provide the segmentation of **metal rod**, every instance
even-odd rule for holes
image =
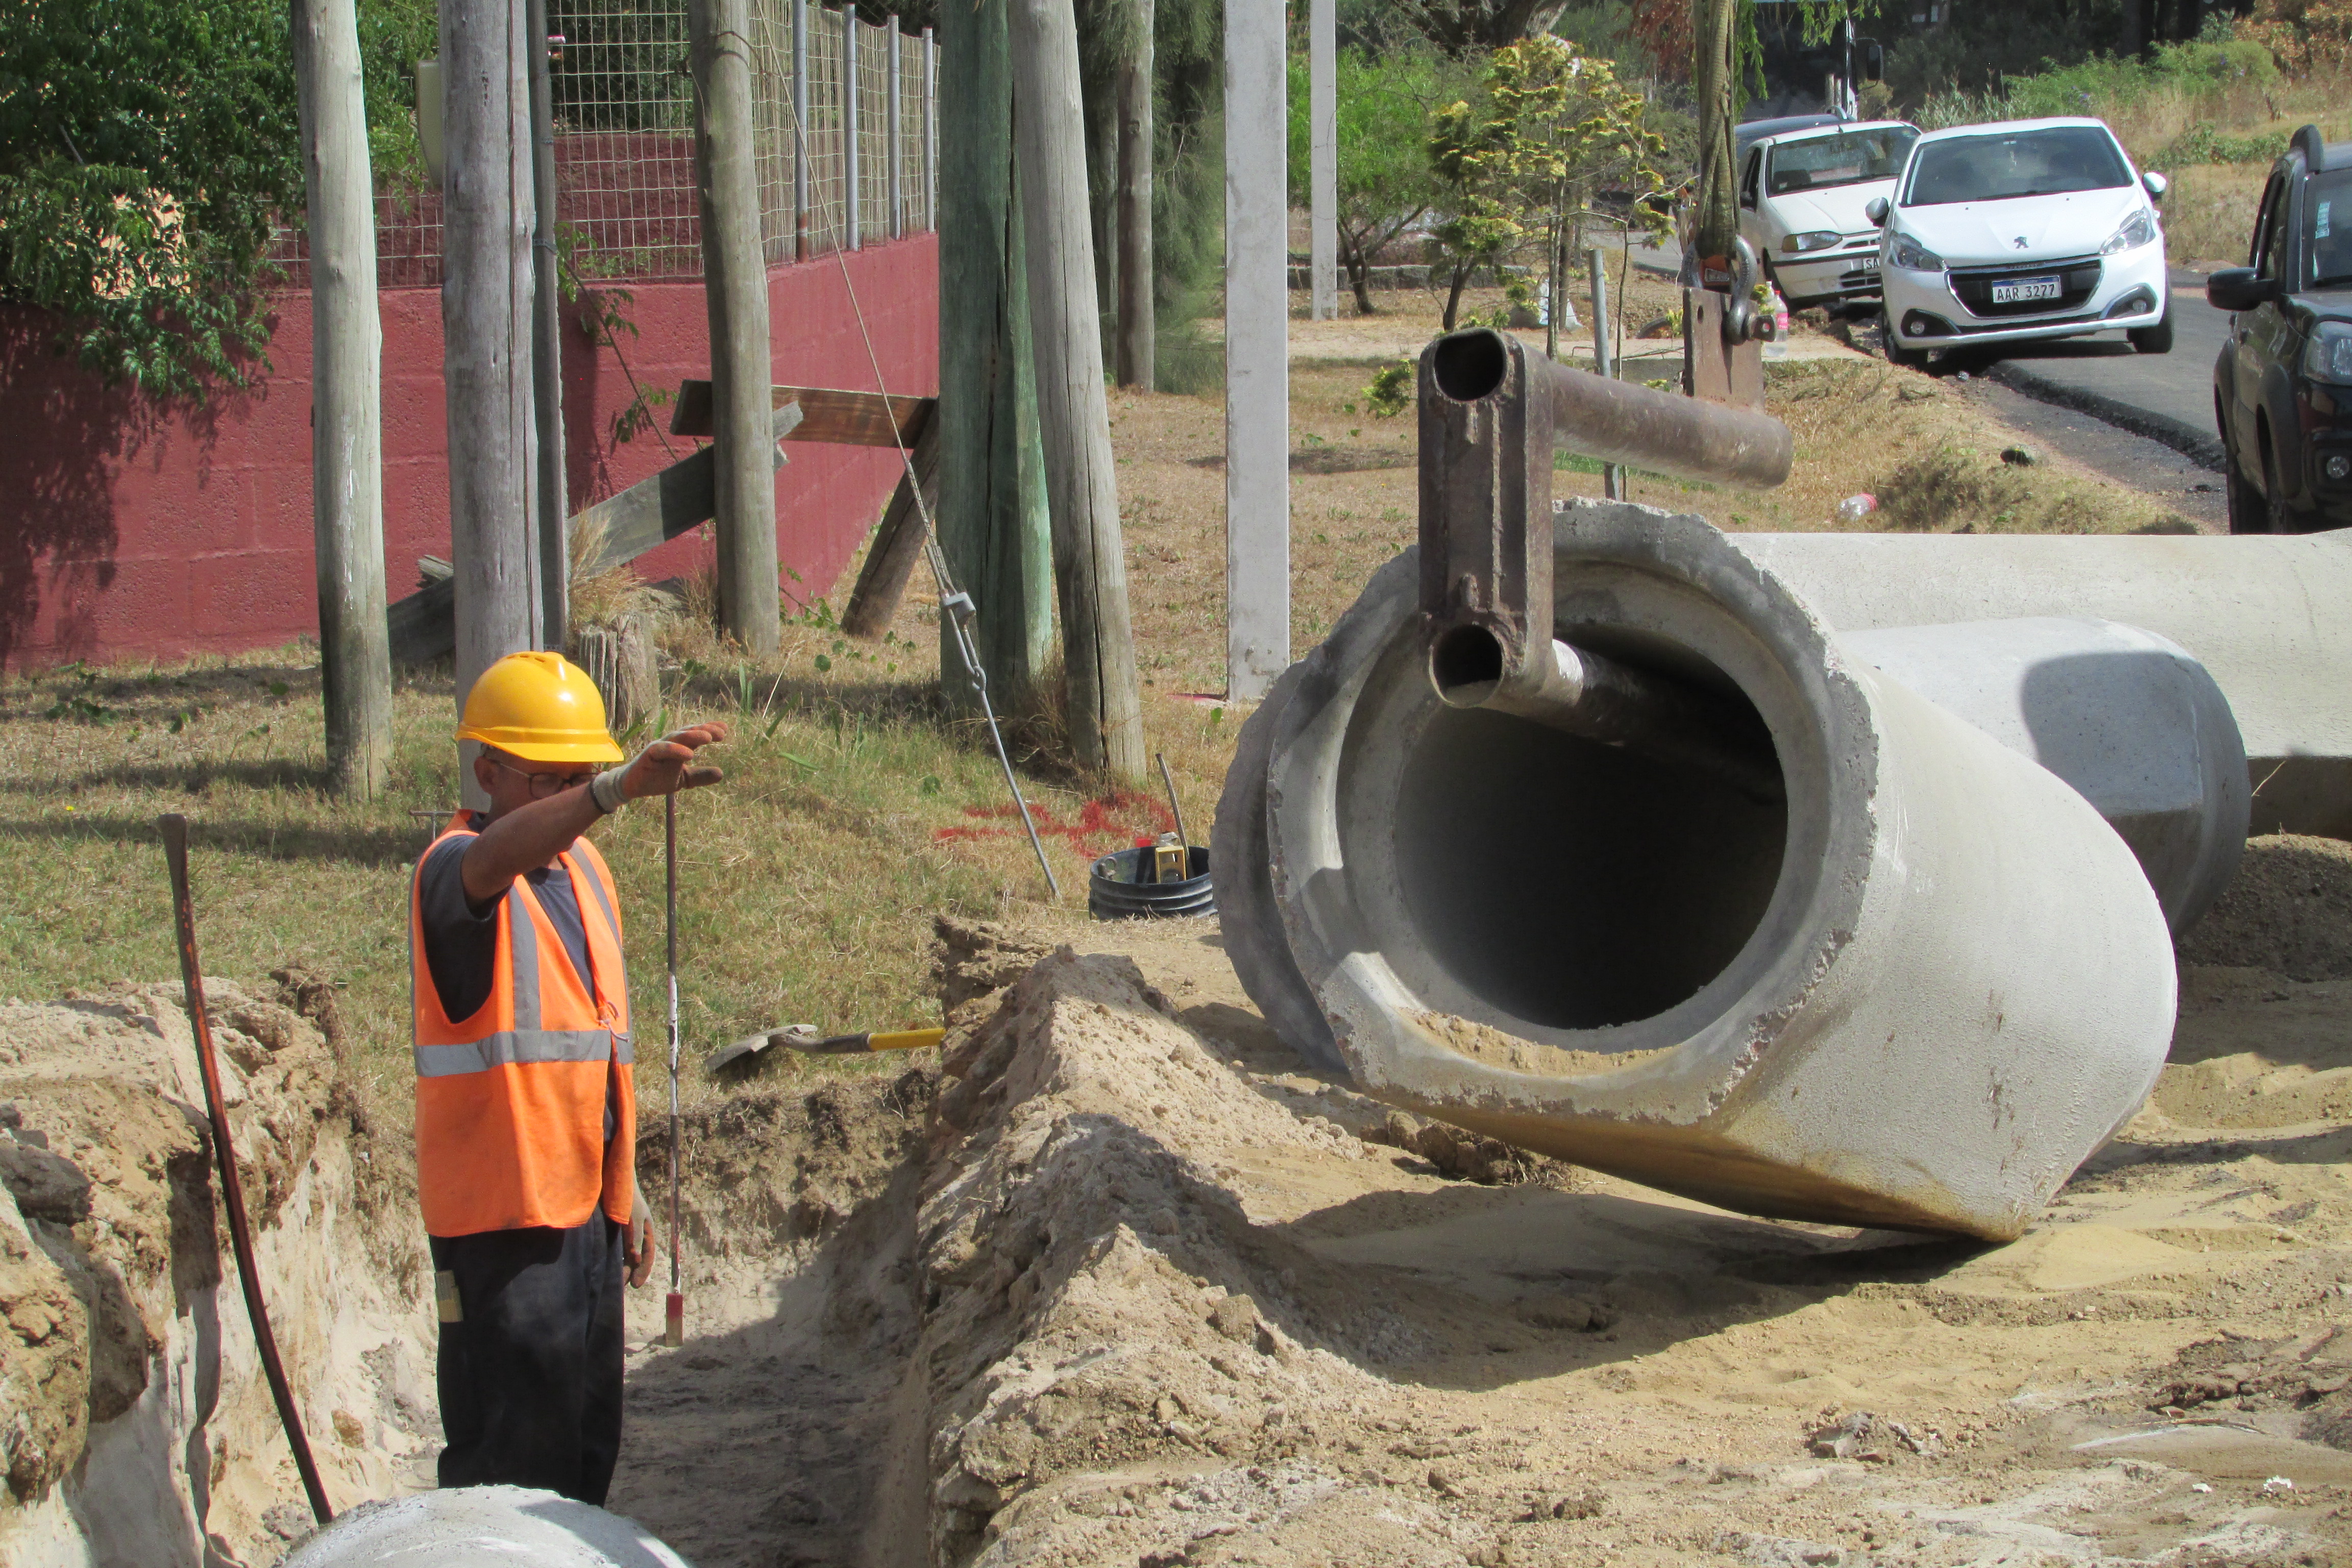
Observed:
[[[1176,833],[1188,856],[1186,874],[1190,875],[1189,859],[1190,840],[1171,776],[1164,759],[1164,753],[1155,753],[1155,761],[1161,774],[1175,824]]]
[[[213,1152],[220,1175],[240,1284],[263,1367],[316,1522],[324,1527],[334,1519],[296,1407],[269,1322],[257,1267],[207,1014],[196,944],[187,855],[187,819],[180,814],[167,814],[158,818],[167,857],[185,1001],[194,1034],[211,1127]]]
[[[920,161],[924,228],[931,232],[938,230],[936,169],[936,80],[937,49],[933,28],[926,27],[922,35],[923,86],[921,103]]]
[[[674,1347],[683,1343],[683,1301],[679,1245],[680,1133],[679,1066],[681,1043],[677,946],[677,793],[665,795],[665,853],[667,933],[668,1079],[669,1091],[667,1170],[669,1186],[667,1217],[670,1260],[670,1289],[666,1304],[665,1343]]]
[[[1784,482],[1793,463],[1793,438],[1786,425],[1767,414],[1655,390],[1574,370],[1531,353],[1526,354],[1529,397],[1549,401],[1553,445],[1610,462],[1637,466],[1675,478],[1766,488]],[[1486,328],[1440,337],[1430,349],[1437,390],[1457,403],[1475,403],[1502,388],[1507,374],[1507,350],[1500,334]]]

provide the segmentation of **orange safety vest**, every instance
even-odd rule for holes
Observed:
[[[577,975],[564,944],[525,879],[518,876],[499,904],[492,985],[487,1002],[467,1019],[448,1019],[425,958],[418,875],[413,875],[410,920],[420,1197],[427,1233],[439,1237],[534,1226],[569,1228],[583,1224],[599,1206],[614,1222],[627,1224],[634,1201],[635,1108],[632,1047],[616,894],[608,867],[583,837],[557,860],[570,877],[586,934],[592,975]],[[440,837],[477,836],[472,812],[459,811]],[[608,1081],[614,1086],[615,1131],[609,1143],[604,1136]]]

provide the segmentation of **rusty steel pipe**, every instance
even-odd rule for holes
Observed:
[[[1778,795],[1769,739],[1732,723],[1691,724],[1689,715],[1718,705],[1671,678],[1634,668],[1553,635],[1553,447],[1686,477],[1770,485],[1787,478],[1793,441],[1783,423],[1759,413],[1655,392],[1562,367],[1500,332],[1481,329],[1441,336],[1424,349],[1420,366],[1420,602],[1427,677],[1443,701],[1454,708],[1485,707],[1633,750],[1698,763],[1758,800]]]
[[[1454,403],[1478,403],[1506,389],[1508,359],[1524,355],[1528,393],[1549,401],[1551,442],[1559,448],[1681,479],[1767,488],[1783,483],[1792,468],[1793,437],[1785,424],[1769,415],[1653,389],[1561,365],[1486,328],[1440,336],[1423,352],[1428,384]]]

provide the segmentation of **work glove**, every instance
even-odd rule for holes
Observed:
[[[635,760],[600,774],[589,785],[592,797],[601,812],[609,815],[627,800],[670,794],[720,783],[723,772],[715,766],[688,766],[701,746],[726,741],[729,730],[724,722],[714,721],[681,730],[649,744]]]
[[[648,1280],[654,1268],[656,1248],[651,1211],[641,1190],[635,1194],[633,1210],[625,1236],[625,1261],[628,1269],[627,1283],[633,1288],[642,1288]]]

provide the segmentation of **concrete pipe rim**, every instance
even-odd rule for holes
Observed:
[[[1853,925],[1873,839],[1867,800],[1875,755],[1866,700],[1841,673],[1825,630],[1801,604],[1702,520],[1624,505],[1573,506],[1560,517],[1554,568],[1561,632],[1654,668],[1675,626],[1685,626],[1682,675],[1701,665],[1765,721],[1789,787],[1760,908],[1710,949],[1712,970],[1671,1001],[1592,1024],[1555,1010],[1549,1023],[1492,994],[1491,978],[1396,966],[1407,930],[1428,931],[1428,890],[1408,885],[1428,873],[1383,860],[1377,837],[1343,825],[1378,820],[1383,789],[1377,727],[1458,721],[1496,732],[1526,721],[1454,711],[1437,698],[1412,637],[1409,574],[1376,579],[1355,612],[1361,623],[1326,646],[1351,667],[1291,721],[1274,749],[1278,798],[1315,777],[1332,781],[1318,809],[1326,818],[1290,847],[1348,870],[1346,883],[1368,895],[1339,910],[1302,858],[1276,878],[1305,978],[1320,991],[1358,1076],[1378,1082],[1390,1052],[1458,1064],[1469,1080],[1597,1083],[1630,1072],[1647,1084],[1662,1074],[1720,1081],[1721,1058],[1755,1049],[1800,999]],[[1496,1029],[1513,1044],[1502,1052],[1442,1040],[1427,1021],[1377,1040],[1384,1020],[1415,1013]],[[1418,785],[1397,773],[1390,807]]]

